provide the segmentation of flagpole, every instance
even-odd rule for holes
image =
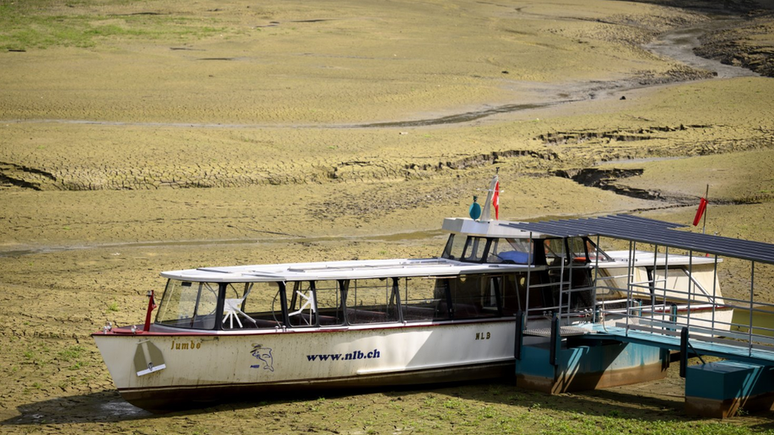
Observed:
[[[483,222],[491,220],[491,208],[493,204],[493,198],[497,185],[499,181],[499,168],[500,167],[496,168],[496,173],[491,180],[490,183],[486,199],[483,204],[482,211],[479,221]],[[500,213],[497,210],[496,213]]]
[[[704,216],[703,225],[702,234],[706,234],[706,226],[707,214],[706,207],[704,211]],[[705,201],[708,201],[708,192],[709,186],[708,184],[706,185],[705,198],[704,196]]]

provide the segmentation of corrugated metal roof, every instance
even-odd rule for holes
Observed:
[[[504,225],[519,229],[561,237],[584,236],[601,236],[670,247],[765,263],[774,264],[774,244],[676,230],[688,226],[629,215],[612,215],[602,217],[578,219],[557,220],[529,223],[502,223]]]

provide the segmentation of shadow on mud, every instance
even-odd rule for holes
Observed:
[[[38,402],[29,403],[18,406],[17,411],[22,415],[0,421],[0,426],[75,423],[98,422],[114,422],[154,417],[152,413],[136,407],[123,400],[117,391],[104,391],[96,393],[55,398]]]
[[[211,407],[186,409],[160,414],[155,414],[136,407],[123,400],[116,391],[106,391],[82,395],[58,398],[22,405],[17,408],[21,415],[0,422],[0,426],[11,426],[100,422],[107,423],[175,416],[194,415],[259,407],[275,404],[287,404],[312,400],[344,398],[356,399],[358,395],[375,393],[383,395],[393,401],[422,403],[425,408],[454,406],[455,399],[477,402],[485,406],[489,404],[506,405],[525,408],[529,411],[550,410],[582,415],[648,421],[672,422],[693,421],[697,419],[685,415],[683,398],[672,395],[651,397],[619,390],[601,390],[553,395],[517,388],[513,378],[488,382],[440,384],[418,388],[406,387],[340,391],[325,393],[312,391],[274,396],[271,400],[229,401]],[[761,423],[750,427],[756,430],[774,430],[774,412],[769,411],[756,414]]]

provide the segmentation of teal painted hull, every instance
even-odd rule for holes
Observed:
[[[517,386],[555,394],[572,391],[590,390],[637,383],[664,378],[669,364],[669,352],[654,347],[629,343],[605,342],[587,340],[588,344],[561,348],[557,351],[556,366],[549,364],[550,351],[548,342],[542,344],[522,346],[522,359],[516,362]]]

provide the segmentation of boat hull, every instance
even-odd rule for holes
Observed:
[[[265,400],[271,398],[270,393],[298,392],[424,384],[466,381],[514,376],[514,320],[498,320],[486,322],[360,327],[322,329],[261,331],[238,334],[215,333],[211,334],[155,332],[132,335],[119,331],[93,335],[119,392],[125,400],[141,408],[157,411],[237,400]]]
[[[197,408],[232,402],[258,402],[280,397],[311,397],[321,394],[340,393],[350,391],[437,384],[514,377],[515,366],[513,361],[498,363],[484,364],[396,373],[337,379],[325,379],[247,384],[201,385],[148,390],[119,390],[123,399],[135,406],[154,412],[162,412],[190,408]]]

